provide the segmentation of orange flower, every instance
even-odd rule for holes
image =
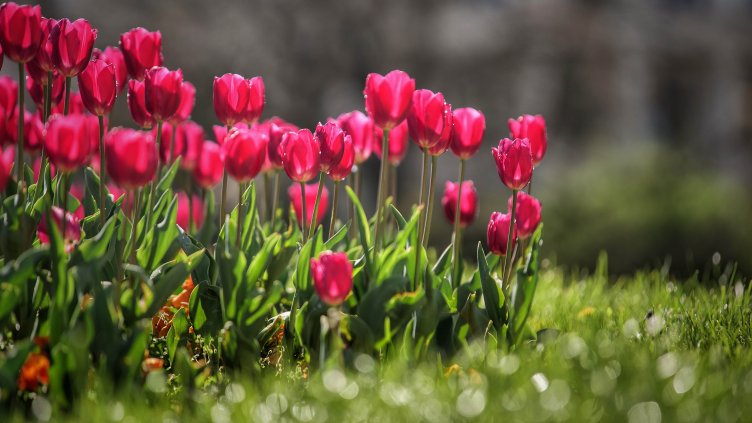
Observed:
[[[143,360],[142,369],[144,373],[149,373],[153,371],[162,369],[164,366],[164,359],[150,357]]]
[[[30,353],[25,361],[18,378],[17,385],[19,390],[26,391],[36,391],[39,385],[49,385],[49,371],[50,363],[48,358],[42,354],[38,353]]]
[[[170,297],[166,305],[162,307],[158,313],[152,318],[152,326],[154,335],[158,337],[163,337],[167,335],[171,326],[174,315],[173,309],[184,309],[187,315],[189,311],[189,304],[191,293],[194,288],[194,284],[190,276],[182,285],[182,291],[178,294]]]
[[[158,337],[162,337],[166,336],[169,331],[172,323],[172,319],[174,314],[168,306],[163,306],[160,310],[152,319],[152,326],[154,335]]]

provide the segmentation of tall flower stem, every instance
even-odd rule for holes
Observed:
[[[307,239],[306,226],[306,203],[305,186],[305,182],[299,182],[301,190],[302,212],[300,217],[301,225],[301,229],[302,227],[301,233],[303,244],[305,244]]]
[[[278,203],[279,193],[279,184],[280,172],[275,170],[274,175],[274,184],[272,201],[271,212],[271,221],[270,232],[274,232],[274,228],[276,219],[276,212]]]
[[[47,90],[45,93],[44,105],[43,114],[44,122],[46,123],[51,113],[51,98],[52,92],[53,74],[50,70],[47,73]]]
[[[239,195],[238,214],[236,238],[236,247],[240,248],[241,242],[240,244],[242,234],[244,217],[245,207],[243,200],[246,184],[247,183],[238,182]]]
[[[430,230],[432,221],[433,209],[433,205],[435,198],[435,189],[434,189],[438,163],[438,156],[433,156],[432,158],[430,180],[428,194],[428,200],[426,205],[427,213],[427,217],[425,221],[424,230],[423,241],[422,243],[424,248],[427,248],[430,236]]]
[[[228,175],[226,167],[223,172],[223,177],[222,181],[221,194],[220,213],[219,218],[219,228],[221,229],[223,223],[225,219],[226,207],[227,186],[228,180]],[[228,135],[230,130],[230,125],[227,125],[226,128]],[[225,135],[225,142],[227,137]]]
[[[61,181],[59,181],[63,184],[62,203],[63,216],[62,225],[62,229],[61,236],[64,241],[65,237],[67,222],[67,217],[68,213],[67,204],[69,187],[70,175],[65,172],[61,172]]]
[[[18,108],[17,112],[18,116],[17,120],[18,126],[18,132],[16,156],[16,161],[15,166],[16,170],[17,182],[19,185],[19,199],[21,198],[23,179],[23,145],[24,141],[23,137],[24,129],[24,96],[25,92],[24,88],[25,74],[25,69],[23,64],[19,62],[18,66],[19,72],[18,95]]]
[[[155,192],[156,185],[160,175],[162,166],[161,162],[159,162],[155,179],[150,184],[149,194],[147,199],[146,222],[147,227],[151,222]],[[162,123],[160,120],[157,124],[156,146],[157,156],[158,158],[159,156],[161,142],[162,130]]]
[[[64,115],[68,115],[69,111],[70,99],[71,81],[71,77],[66,77],[65,80],[65,88],[64,109]]]
[[[328,237],[326,238],[330,239],[334,233],[335,223],[336,225],[336,219],[338,204],[338,199],[339,187],[340,181],[334,181],[333,197],[332,202],[332,210],[329,228]]]
[[[352,172],[350,176],[350,185],[355,194],[356,198],[360,198],[360,172],[357,166],[353,166]],[[351,238],[356,237],[358,233],[357,224],[355,217],[355,204],[351,204],[352,205],[348,208],[349,220],[352,222],[352,226],[350,228],[350,234]]]
[[[169,157],[168,158],[167,163],[170,164],[174,162],[175,154],[175,140],[177,131],[179,124],[173,124],[170,139]]]
[[[380,246],[381,238],[382,236],[383,224],[382,220],[383,216],[383,211],[384,195],[386,188],[386,184],[388,156],[388,138],[390,130],[385,128],[383,132],[382,149],[382,157],[380,169],[379,182],[377,193],[377,203],[375,227],[374,257]]]
[[[504,258],[504,269],[503,267],[502,275],[506,277],[508,268],[511,264],[512,255],[511,246],[512,246],[513,234],[515,226],[515,218],[517,202],[517,198],[518,190],[513,190],[512,198],[512,202],[510,220],[510,226],[508,231],[508,235],[506,251],[506,255]],[[503,281],[508,284],[510,281]]]
[[[271,197],[271,178],[269,173],[265,172],[263,175],[264,189],[264,200],[260,208],[259,217],[266,219],[268,215],[268,209],[270,209]]]
[[[105,204],[105,189],[106,179],[105,181],[106,169],[105,149],[104,140],[104,117],[101,115],[98,116],[99,128],[99,142],[100,164],[100,178],[99,189],[100,211],[100,221],[103,226],[105,222],[106,205]]]
[[[453,275],[452,282],[454,287],[459,287],[461,275],[460,263],[461,241],[460,215],[461,209],[462,189],[462,185],[464,177],[465,167],[465,159],[460,159],[459,176],[459,185],[455,210],[454,222],[453,261]]]
[[[140,201],[140,189],[132,190],[133,203],[133,207],[131,213],[131,222],[132,222],[130,238],[132,243],[129,251],[130,261],[134,264],[136,264],[136,252],[137,242],[136,235],[138,223],[138,219],[140,215],[140,209],[139,211]]]
[[[317,226],[319,206],[322,193],[324,185],[324,172],[320,172],[319,177],[319,181],[316,199],[314,205],[311,224],[309,230],[309,238],[313,237],[316,226]],[[303,197],[305,197],[305,191],[302,192]]]
[[[189,200],[188,204],[189,206],[189,221],[187,231],[189,234],[193,232],[193,217],[194,213],[193,206],[193,182],[192,178],[188,178],[186,186],[187,195]]]
[[[421,249],[424,231],[424,227],[423,226],[426,215],[426,211],[424,205],[424,199],[426,192],[426,186],[429,161],[429,155],[427,151],[423,149],[423,158],[421,174],[420,190],[418,206],[420,215],[419,214],[417,241],[415,247],[414,289],[420,285],[421,276],[419,273],[421,257]]]

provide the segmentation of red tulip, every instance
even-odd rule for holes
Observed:
[[[117,94],[120,95],[127,85],[128,73],[124,57],[122,52],[118,47],[110,46],[103,50],[93,49],[92,54],[92,59],[100,59],[110,64],[114,67],[117,86]]]
[[[42,32],[40,46],[34,58],[27,62],[26,66],[29,73],[35,80],[46,80],[47,76],[47,72],[56,72],[52,60],[53,44],[50,39],[53,28],[58,25],[58,21],[54,19],[42,17],[41,22],[41,30]]]
[[[53,46],[51,59],[55,69],[65,77],[72,77],[77,75],[88,66],[91,56],[94,43],[97,37],[97,30],[92,28],[88,21],[84,19],[78,19],[72,22],[66,18],[62,18],[52,30],[50,34],[50,40]]]
[[[14,79],[9,76],[0,76],[0,117],[3,117],[3,121],[6,121],[15,111],[17,104],[18,85]]]
[[[405,120],[390,131],[388,141],[388,162],[396,167],[403,160],[407,153],[408,147],[408,125],[406,120]],[[383,130],[377,127],[375,127],[373,150],[380,159],[382,156],[382,148]]]
[[[459,222],[461,227],[464,228],[472,224],[475,219],[477,210],[478,202],[477,192],[474,185],[473,181],[470,180],[462,182],[462,188],[460,206],[460,217]],[[450,223],[454,224],[459,187],[457,183],[447,181],[445,184],[445,190],[442,199],[442,205],[446,218]]]
[[[320,152],[319,156],[320,164],[320,168],[322,172],[328,172],[329,169],[339,163],[344,152],[344,143],[345,133],[335,122],[331,121],[322,125],[320,122],[317,126],[314,136],[318,143]]]
[[[344,137],[343,150],[343,155],[339,162],[335,165],[329,168],[328,175],[333,181],[342,181],[352,172],[355,156],[352,139],[349,134]]]
[[[447,124],[452,122],[451,118],[446,115],[445,100],[442,93],[433,93],[431,90],[421,89],[413,92],[412,105],[406,119],[408,125],[410,136],[415,143],[422,149],[428,148],[439,142],[444,129]]]
[[[85,193],[84,189],[82,185],[78,183],[74,183],[70,186],[69,193],[70,195],[75,198],[79,201],[79,206],[73,211],[73,215],[76,219],[81,220],[85,218],[85,211],[83,206],[83,202]]]
[[[313,210],[318,191],[318,184],[305,184],[306,218],[306,227],[310,229],[313,219]],[[302,200],[300,184],[294,182],[288,189],[288,196],[290,201],[293,206],[298,224],[301,225],[302,221]],[[317,216],[316,227],[322,222],[328,210],[329,204],[329,194],[328,189],[324,185],[321,196]]]
[[[345,253],[337,252],[325,251],[320,254],[318,259],[312,258],[310,262],[310,268],[315,290],[320,299],[326,304],[330,306],[336,306],[342,303],[347,297],[351,291],[353,283],[352,266]]]
[[[515,226],[520,239],[526,239],[534,233],[540,223],[541,217],[541,203],[534,197],[520,190],[517,195],[517,207],[515,213]],[[508,206],[511,211],[512,205],[512,197],[508,201]]]
[[[310,130],[306,129],[302,129],[297,132],[289,132],[284,135],[282,143],[284,150],[283,166],[285,171],[289,178],[296,182],[307,182],[314,178],[320,171],[319,150],[319,146]]]
[[[447,104],[444,106],[445,112],[444,114],[445,118],[444,129],[437,143],[428,148],[429,155],[434,156],[440,156],[449,149],[452,140],[454,129],[454,121],[451,104]]]
[[[105,139],[106,147],[107,172],[114,183],[127,190],[133,190],[144,186],[154,179],[158,163],[154,138],[150,132],[123,128],[115,128],[108,133]]]
[[[145,87],[144,83],[134,79],[129,81],[128,86],[127,102],[130,113],[134,121],[142,128],[149,129],[154,125],[154,120],[151,114],[147,111],[145,103]]]
[[[472,108],[461,108],[453,110],[453,132],[450,144],[450,148],[455,155],[464,160],[469,158],[477,152],[481,145],[485,129],[485,116],[479,111]]]
[[[393,70],[385,76],[375,73],[370,73],[367,77],[364,91],[365,101],[365,107],[369,115],[378,127],[387,130],[391,129],[403,121],[409,111],[416,82],[405,72],[398,70]]]
[[[4,193],[5,190],[10,177],[14,162],[15,152],[13,148],[8,148],[4,150],[1,144],[0,147],[0,193]]]
[[[102,116],[109,113],[114,105],[115,100],[117,93],[117,87],[116,72],[113,65],[100,59],[93,59],[89,64],[78,76],[78,84],[82,100],[87,110],[93,114],[98,116]]]
[[[183,79],[183,75],[180,69],[171,71],[164,67],[155,67],[146,71],[144,82],[145,103],[146,109],[157,122],[163,122],[173,117],[177,111],[181,103],[181,99]]]
[[[63,220],[66,219],[65,228],[65,233],[60,235],[64,237],[65,250],[68,254],[73,250],[74,246],[81,238],[81,232],[80,221],[72,214],[65,211],[61,208],[54,206],[51,209],[50,217],[53,223],[57,228],[58,231],[62,230]],[[46,218],[42,218],[39,225],[37,234],[39,239],[42,244],[48,244],[50,243]]]
[[[42,162],[41,157],[37,157],[32,165],[32,169],[34,174],[34,181],[37,182],[39,181],[39,177],[42,171],[41,166]],[[55,167],[50,162],[50,171],[51,177],[54,177],[56,173]]]
[[[44,135],[44,126],[38,113],[31,113],[28,111],[24,111],[24,124],[23,143],[25,151],[32,154],[39,152],[42,147]],[[18,142],[18,114],[14,112],[14,114],[8,117],[6,124],[6,131],[9,141],[15,144]]]
[[[56,115],[49,120],[46,126],[44,136],[44,144],[45,150],[49,156],[50,160],[56,167],[64,172],[72,172],[87,164],[90,158],[92,141],[89,140],[90,135],[87,126],[86,117],[81,115],[67,115],[69,116]]]
[[[508,124],[512,138],[527,138],[530,142],[531,153],[534,167],[541,162],[546,152],[547,146],[546,124],[544,118],[540,115],[524,115],[515,119],[509,119]]]
[[[193,170],[201,153],[204,140],[204,130],[200,125],[192,121],[186,121],[177,126],[174,138],[174,144],[173,148],[175,157],[181,157],[180,168],[187,170]],[[171,148],[169,142],[174,127],[168,123],[164,123],[163,128],[162,141],[160,149],[160,160],[165,163],[170,163],[174,162],[174,157],[169,157]]]
[[[222,146],[222,151],[225,161],[225,166],[228,173],[240,183],[245,183],[256,177],[260,171],[265,159],[268,138],[266,134],[252,129],[248,129],[234,128],[226,137],[224,144]]]
[[[246,116],[246,110],[248,106],[251,86],[242,76],[228,73],[214,78],[213,91],[213,101],[215,113],[219,120],[226,125],[232,125],[243,120]]]
[[[529,141],[526,139],[516,139],[513,141],[507,138],[505,138],[500,141],[498,148],[493,148],[492,153],[496,162],[497,172],[503,183],[512,190],[521,190],[529,183],[532,176],[533,167]]]
[[[200,187],[207,189],[211,189],[222,179],[224,167],[223,159],[220,145],[209,141],[205,141],[202,146],[201,152],[196,163],[193,173],[194,178]]]
[[[505,256],[507,252],[507,245],[509,233],[511,217],[510,214],[504,214],[497,212],[493,212],[491,215],[487,230],[487,241],[490,251],[496,255]],[[517,230],[515,229],[512,235],[512,247],[517,240]]]
[[[343,114],[337,118],[337,122],[340,126],[352,139],[355,156],[355,164],[360,164],[369,158],[372,152],[374,132],[374,121],[360,111],[354,111],[349,113]]]
[[[26,86],[28,91],[38,110],[42,110],[44,102],[44,87],[47,83],[47,74],[41,79],[35,79],[30,76],[27,76],[26,81]],[[52,82],[51,102],[53,107],[62,101],[65,87],[65,77],[59,74],[55,74],[53,77]]]
[[[185,192],[179,192],[178,197],[177,214],[176,223],[185,230],[189,230],[190,208],[188,196]],[[203,204],[200,197],[196,195],[191,196],[192,208],[192,213],[193,223],[196,228],[201,227],[204,219],[204,215]]]
[[[41,10],[40,6],[21,5],[11,2],[7,2],[0,6],[0,44],[5,55],[15,62],[21,63],[25,63],[31,60],[36,54],[42,41],[41,14]]]
[[[285,133],[290,132],[297,132],[300,128],[277,117],[273,117],[266,121],[268,130],[269,140],[267,151],[269,160],[275,168],[282,168],[283,166],[284,149],[282,145],[282,140]]]
[[[170,122],[174,125],[189,119],[193,110],[195,103],[195,87],[189,81],[183,81],[181,88],[181,93],[180,104],[176,112],[170,120]]]
[[[85,110],[83,103],[82,98],[79,92],[71,92],[69,100],[69,115],[76,114],[84,114]],[[64,103],[62,102],[52,107],[51,114],[64,114]]]
[[[98,153],[99,149],[99,122],[97,116],[88,113],[83,115],[86,120],[86,128],[88,132],[88,138],[91,143],[90,149],[92,154],[89,164],[98,174],[100,167],[100,158]],[[103,134],[107,134],[108,126],[109,122],[106,116],[103,120]]]
[[[138,27],[120,35],[120,48],[123,54],[128,73],[133,79],[144,80],[146,71],[156,66],[162,66],[163,61],[162,52],[162,42],[160,31],[150,32],[143,28]]]
[[[265,103],[265,87],[262,77],[254,77],[246,81],[249,87],[249,96],[247,105],[245,109],[243,120],[250,125],[258,121],[259,118],[263,112]]]

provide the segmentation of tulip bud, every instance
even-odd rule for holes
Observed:
[[[176,125],[189,119],[194,108],[195,102],[195,87],[189,81],[184,81],[181,86],[181,93],[180,104],[176,112],[169,121],[174,125]]]
[[[444,108],[445,112],[444,113],[445,119],[443,131],[437,143],[429,147],[427,151],[432,156],[439,156],[448,150],[452,139],[454,130],[454,121],[451,104],[445,104]]]
[[[330,179],[336,182],[344,180],[352,172],[355,156],[352,138],[348,135],[344,137],[343,150],[343,154],[341,160],[335,165],[329,168],[328,175]]]
[[[47,76],[47,72],[53,72],[57,73],[52,61],[53,47],[50,37],[52,30],[57,26],[58,21],[54,19],[42,17],[41,20],[41,33],[42,31],[40,46],[35,56],[31,60],[26,63],[27,72],[36,80],[46,80]]]
[[[179,192],[178,195],[177,214],[176,221],[177,225],[187,231],[189,227],[190,211],[191,208],[189,204],[188,195],[183,192]],[[196,195],[191,196],[192,208],[192,213],[193,223],[195,227],[200,228],[204,219],[204,213],[203,204],[200,197]]]
[[[370,73],[367,77],[364,92],[366,110],[377,126],[386,130],[390,130],[404,120],[411,106],[413,93],[415,89],[415,81],[405,72],[398,70],[393,70],[385,76],[375,73]]]
[[[243,120],[246,116],[247,108],[249,103],[250,91],[251,86],[242,76],[228,73],[214,78],[213,91],[213,101],[215,113],[220,122],[226,125],[232,125]]]
[[[315,290],[320,299],[326,304],[330,306],[336,306],[342,303],[347,297],[351,291],[353,282],[352,266],[345,253],[337,252],[325,251],[320,254],[318,259],[312,258],[310,262],[310,268]]]
[[[334,122],[330,121],[323,125],[319,123],[316,128],[314,136],[318,143],[320,151],[319,159],[321,171],[326,172],[340,161],[344,152],[344,144],[345,132]]]
[[[141,81],[145,78],[146,71],[156,66],[162,66],[163,61],[161,33],[158,31],[150,32],[143,28],[138,27],[120,35],[120,48],[123,54],[126,67],[131,78]]]
[[[544,118],[540,115],[524,115],[515,119],[509,119],[508,124],[511,135],[511,138],[527,138],[530,142],[533,165],[536,166],[541,162],[546,152],[547,146],[546,124]]]
[[[300,129],[297,126],[287,122],[277,117],[273,117],[267,121],[267,125],[269,140],[267,151],[267,156],[274,167],[279,169],[283,167],[284,147],[283,149],[282,142],[283,136],[288,132],[296,132]]]
[[[107,173],[114,182],[121,187],[130,191],[144,186],[153,180],[155,176],[158,163],[154,138],[150,132],[141,131],[123,128],[115,128],[108,133],[105,139],[106,147]]]
[[[5,76],[0,76],[0,111],[4,112],[6,116],[10,116],[15,110],[17,103],[18,84],[14,79],[9,76],[3,75]]]
[[[507,252],[507,245],[509,233],[511,217],[510,214],[504,214],[497,212],[492,212],[487,229],[487,241],[489,250],[493,253],[500,256],[505,256]],[[515,227],[512,237],[512,247],[517,240],[517,231]]]
[[[62,18],[52,30],[50,36],[50,40],[53,46],[51,59],[56,70],[65,77],[72,77],[77,75],[88,66],[91,56],[94,43],[97,37],[97,30],[92,28],[89,22],[84,19],[78,19],[72,22],[66,18]]]
[[[87,125],[86,117],[81,115],[70,115],[66,116],[56,115],[49,120],[46,126],[44,134],[44,146],[50,160],[56,167],[64,172],[72,172],[87,164],[90,158],[91,148],[91,142]]]
[[[202,145],[201,153],[198,157],[193,173],[195,179],[198,185],[205,189],[210,189],[216,185],[222,179],[224,167],[223,159],[220,145],[206,140]]]
[[[128,108],[133,119],[138,126],[145,129],[151,129],[154,123],[154,120],[151,114],[147,111],[145,103],[145,88],[144,83],[132,78],[128,84],[129,87],[127,95],[127,100]]]
[[[263,112],[265,103],[265,87],[262,77],[255,77],[245,81],[249,87],[249,96],[247,105],[245,109],[243,119],[247,124],[251,125],[258,121]]]
[[[23,116],[24,122],[23,145],[24,150],[31,154],[37,153],[42,149],[44,134],[44,126],[38,113],[31,113],[25,110]],[[5,125],[5,136],[9,144],[16,144],[18,141],[18,114],[15,109],[12,115],[7,116],[7,120],[0,125]]]
[[[103,116],[111,111],[114,104],[117,93],[117,82],[115,69],[113,65],[99,59],[94,59],[89,64],[78,76],[78,81],[79,89],[83,103],[87,110],[93,114],[99,116]]]
[[[353,112],[342,114],[337,118],[337,122],[340,126],[352,139],[355,156],[355,164],[360,164],[369,158],[372,152],[374,140],[374,121],[360,111],[353,111]]]
[[[103,60],[113,66],[115,71],[117,90],[117,95],[120,95],[127,85],[128,73],[124,57],[122,52],[118,47],[109,46],[103,50],[93,49],[92,54],[92,59],[98,59]]]
[[[169,157],[171,148],[168,141],[161,143],[160,158],[163,163],[173,163],[176,157],[181,157],[180,167],[185,170],[193,170],[201,153],[204,140],[204,130],[200,125],[192,121],[186,121],[174,127],[168,123],[163,124],[163,133],[162,140],[169,140],[173,130],[175,130],[174,143],[173,148],[175,157]],[[168,128],[169,134],[165,136],[165,128]]]
[[[459,222],[461,227],[464,228],[472,224],[476,216],[478,201],[477,192],[472,180],[462,181],[462,188],[460,206],[460,217]],[[449,181],[445,182],[445,190],[441,201],[445,216],[450,223],[454,223],[459,188],[459,184]]]
[[[512,140],[505,138],[500,141],[498,148],[493,148],[492,153],[496,162],[497,172],[503,183],[512,190],[520,190],[528,184],[532,176],[533,167],[529,141],[526,139],[518,139]]]
[[[41,25],[41,6],[19,5],[13,2],[8,2],[0,5],[0,44],[5,55],[15,62],[20,63],[25,63],[31,60],[36,54],[41,44],[43,35]]]
[[[408,125],[406,120],[405,120],[390,131],[388,137],[388,162],[396,167],[403,160],[407,153],[408,145],[408,141],[407,137],[408,131]],[[373,150],[381,160],[382,155],[382,151],[383,130],[375,126],[375,131],[373,143]]]
[[[306,218],[306,228],[312,227],[313,214],[313,210],[318,191],[318,183],[312,184],[305,184]],[[301,194],[301,189],[300,184],[294,182],[288,189],[288,196],[294,210],[298,224],[302,225],[302,204],[303,198]],[[315,226],[320,225],[329,208],[329,192],[325,185],[322,190]]]
[[[252,129],[248,129],[234,128],[226,137],[222,150],[225,161],[225,166],[228,173],[230,175],[240,183],[245,183],[256,177],[260,171],[265,159],[268,138],[266,134]]]
[[[447,118],[446,113],[444,97],[442,93],[433,93],[431,90],[421,89],[413,93],[412,105],[406,119],[408,125],[410,136],[415,143],[422,149],[431,147],[440,141],[442,135],[447,122],[451,123],[451,117]]]
[[[61,208],[53,206],[50,211],[50,219],[57,228],[58,231],[62,230],[63,224],[63,220],[65,220],[65,233],[61,234],[63,238],[65,246],[65,250],[68,254],[73,250],[74,246],[81,238],[81,229],[79,219],[72,214],[65,211]],[[49,233],[49,229],[47,223],[47,219],[42,218],[39,224],[37,235],[42,244],[50,244]]]
[[[1,143],[0,146],[0,193],[5,192],[6,187],[10,177],[14,162],[15,153],[13,148],[8,148],[4,150]]]
[[[70,92],[68,115],[79,114],[77,115],[84,114],[85,110],[81,96],[79,92]],[[58,114],[64,114],[64,103],[62,102],[52,107],[50,115]]]
[[[474,155],[480,148],[485,130],[485,116],[479,111],[472,108],[461,108],[453,110],[453,132],[450,144],[450,148],[454,154],[463,160],[467,159]]]
[[[47,82],[47,75],[44,75],[44,77],[40,79],[35,79],[29,76],[26,79],[26,86],[29,93],[36,106],[39,111],[43,110],[44,100],[44,86]],[[52,106],[59,104],[62,100],[64,92],[65,82],[65,77],[59,74],[54,74],[52,82],[52,90],[50,96]]]
[[[181,70],[171,71],[163,67],[155,67],[146,71],[144,82],[145,103],[146,109],[157,122],[163,122],[168,120],[174,116],[180,106],[183,80],[183,75]]]
[[[522,191],[517,193],[517,207],[515,213],[515,224],[518,235],[520,239],[527,239],[536,231],[541,219],[541,203],[534,197]],[[508,206],[511,211],[513,199],[510,197],[508,201]]]
[[[289,132],[284,135],[282,143],[284,150],[283,166],[285,171],[289,178],[296,182],[307,182],[314,178],[320,171],[319,153],[319,146],[310,130],[306,129],[296,132]]]

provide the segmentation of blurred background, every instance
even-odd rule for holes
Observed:
[[[576,269],[594,267],[599,250],[609,252],[610,271],[617,274],[648,266],[668,266],[676,274],[687,274],[714,261],[736,261],[747,275],[752,263],[752,0],[514,0],[371,0],[265,1],[217,0],[63,0],[41,2],[44,16],[86,18],[99,30],[97,48],[118,43],[119,34],[135,26],[162,31],[165,66],[183,69],[186,78],[197,86],[197,104],[193,117],[210,133],[215,119],[210,92],[213,76],[229,72],[264,76],[267,92],[266,117],[278,115],[305,128],[352,109],[364,110],[362,92],[367,73],[403,69],[416,79],[418,87],[442,92],[455,107],[473,106],[486,114],[487,129],[482,149],[468,164],[467,174],[480,190],[479,216],[464,236],[466,251],[471,256],[479,239],[484,241],[488,215],[494,210],[506,210],[509,192],[498,179],[489,149],[508,133],[506,119],[527,113],[544,115],[548,124],[549,150],[534,179],[533,193],[542,200],[546,255],[554,262]],[[398,204],[404,212],[418,198],[421,156],[415,145],[399,169]],[[364,168],[363,198],[367,211],[373,210],[379,161],[372,158]],[[437,198],[441,197],[444,181],[458,178],[458,160],[448,152],[441,158]],[[451,227],[436,208],[431,240],[440,249],[450,241]],[[133,125],[121,98],[112,119],[113,125]]]

